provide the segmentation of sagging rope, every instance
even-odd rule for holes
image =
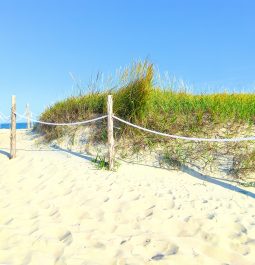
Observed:
[[[191,141],[204,142],[232,142],[251,141],[255,141],[255,136],[239,138],[202,138],[190,137],[174,135],[169,134],[160,132],[142,127],[129,122],[122,119],[114,115],[112,117],[117,120],[128,125],[141,130],[158,135],[167,137],[175,139],[179,139]],[[55,126],[70,126],[81,125],[97,121],[105,118],[109,115],[105,115],[103,116],[88,120],[79,122],[67,123],[56,123],[40,121],[35,119],[30,119],[32,122],[46,125]],[[26,118],[26,117],[18,113],[16,113],[16,115],[22,118]]]
[[[159,132],[142,127],[131,123],[113,115],[113,118],[121,122],[138,129],[151,133],[162,136],[169,137],[175,139],[179,139],[191,141],[198,141],[203,142],[201,141],[208,142],[232,142],[251,141],[255,141],[255,135],[254,137],[238,138],[228,138],[222,139],[224,138],[219,139],[213,138],[215,139],[203,138],[198,138],[181,136],[173,135],[168,134]]]
[[[39,117],[41,115],[38,115],[32,112],[30,112],[31,116],[32,117]]]
[[[46,122],[30,118],[30,122],[31,120],[32,122],[46,125],[53,126],[71,126],[82,125],[93,122],[103,119],[107,117],[107,115],[106,115],[92,119],[84,121],[69,123],[58,123]],[[18,113],[14,113],[18,116],[22,118],[26,118],[26,116],[24,116]]]
[[[10,120],[10,116],[7,116],[1,112],[0,113],[0,119],[4,121],[9,121]]]
[[[0,112],[0,120],[7,122],[10,122],[11,121],[11,117],[10,116],[6,116],[6,115]],[[26,114],[24,112],[21,116],[20,114],[20,118],[15,121],[17,122],[21,121],[25,119],[24,115]]]

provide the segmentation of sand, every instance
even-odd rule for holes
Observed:
[[[187,173],[121,162],[120,167],[116,173],[97,169],[87,156],[72,154],[49,147],[36,144],[36,136],[24,131],[18,131],[17,140],[17,158],[12,160],[7,157],[9,145],[9,131],[0,130],[0,264],[45,265],[102,265],[170,264],[244,265],[255,264],[255,189],[236,188],[234,183],[208,177],[191,170]]]

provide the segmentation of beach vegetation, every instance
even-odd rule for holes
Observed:
[[[92,159],[92,161],[96,166],[97,169],[107,169],[108,171],[109,167],[109,163],[107,162],[107,158],[104,156],[102,156],[100,155],[98,153],[94,159]]]
[[[146,61],[135,63],[121,71],[118,75],[117,82],[110,88],[98,90],[94,89],[71,96],[48,107],[40,116],[39,120],[58,123],[80,121],[104,115],[107,111],[107,94],[113,95],[113,104],[114,115],[138,125],[164,133],[193,137],[218,138],[226,138],[255,135],[255,93],[222,93],[194,94],[188,91],[183,85],[179,88],[168,86],[161,87],[155,77],[155,69],[151,63]],[[219,155],[231,157],[232,165],[229,171],[239,176],[250,171],[255,171],[254,141],[235,143],[226,143],[222,144],[201,142],[201,143],[176,140],[147,133],[116,121],[114,123],[115,128],[114,136],[118,144],[117,151],[124,148],[133,152],[146,149],[163,149],[165,160],[176,166],[202,160],[205,167],[210,167],[218,159]],[[37,129],[44,134],[45,139],[49,141],[60,137],[67,132],[69,128],[40,125]],[[94,136],[90,139],[95,142],[107,143],[106,120],[102,120],[93,125]],[[102,160],[103,166],[108,165]]]

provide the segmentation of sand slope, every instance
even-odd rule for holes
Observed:
[[[122,163],[117,173],[96,170],[93,164],[85,158],[44,146],[36,146],[34,136],[22,131],[18,132],[18,157],[10,161],[5,153],[9,146],[8,131],[0,131],[0,264],[59,265],[90,265],[175,264],[250,265],[255,263],[255,189],[249,189],[246,195],[244,189],[236,190],[232,183],[227,184],[220,180],[209,179],[204,180],[195,172],[186,173]]]

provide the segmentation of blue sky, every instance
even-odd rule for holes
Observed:
[[[69,72],[73,73],[85,86],[98,71],[108,74],[114,73],[116,69],[129,65],[132,61],[147,58],[157,66],[163,74],[165,70],[192,85],[194,92],[205,92],[227,88],[230,91],[255,91],[255,1],[251,0],[144,0],[110,0],[106,1],[90,0],[40,0],[0,0],[0,111],[5,113],[9,112],[11,95],[16,94],[19,112],[23,111],[26,103],[29,103],[34,113],[40,113],[48,105],[71,94],[73,85]]]

